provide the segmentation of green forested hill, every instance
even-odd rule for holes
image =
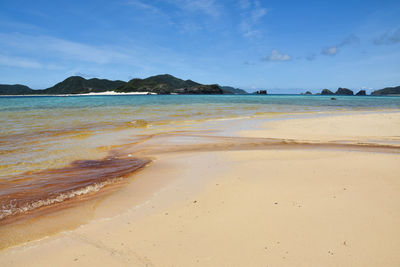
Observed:
[[[40,93],[47,94],[77,94],[95,92],[99,92],[112,91],[126,84],[126,82],[117,80],[118,81],[113,81],[105,79],[99,79],[95,78],[91,79],[86,79],[82,77],[78,76],[71,76],[63,81],[51,87],[41,91]]]
[[[16,84],[17,85],[12,85],[0,84],[0,95],[17,95],[32,94],[36,91],[24,85]]]
[[[172,93],[183,94],[222,94],[223,92],[221,88],[217,85],[203,85],[190,80],[184,80],[180,79],[168,74],[164,74],[162,75],[152,76],[145,79],[141,79],[137,78],[131,80],[123,86],[117,89],[116,92],[151,92],[159,94],[168,94]]]
[[[400,86],[396,86],[398,87],[388,87],[383,89],[377,90],[371,93],[371,95],[400,95]]]

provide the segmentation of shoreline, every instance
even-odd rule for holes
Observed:
[[[269,94],[265,95],[252,93],[242,94],[234,94],[236,93],[228,94],[187,94],[171,93],[168,95],[207,95],[211,96],[215,95],[240,96],[256,96],[260,97],[267,96],[291,96],[314,97],[320,97],[320,96],[328,98],[335,97],[359,97],[363,98],[374,97],[400,97],[400,94],[375,95],[365,95],[361,96],[353,95],[327,95],[315,94],[309,95],[300,93],[296,94]],[[106,91],[104,92],[92,92],[88,93],[70,94],[36,94],[14,95],[0,95],[0,97],[16,97],[39,96],[58,96],[62,97],[71,96],[103,96],[126,95],[161,95],[153,92],[144,91],[146,92],[124,92]]]
[[[74,96],[100,96],[105,95],[103,96],[120,95],[158,95],[157,93],[149,92],[121,92],[121,93],[113,91],[107,91],[103,92],[97,92],[78,94],[38,94],[18,95],[0,95],[0,97],[17,97],[22,96],[20,97],[35,96],[57,96],[61,97]]]
[[[233,187],[229,190],[218,191],[221,197],[229,199],[239,192],[246,195],[256,188],[251,189],[250,185],[254,183],[265,186],[261,175],[264,164],[270,164],[270,168],[278,170],[274,165],[263,161],[262,158],[269,158],[278,166],[288,166],[289,170],[284,174],[274,173],[286,181],[281,185],[280,180],[276,180],[273,185],[277,186],[281,189],[277,191],[268,191],[272,194],[279,194],[289,190],[293,194],[297,194],[293,189],[299,186],[304,187],[306,184],[299,183],[292,179],[299,176],[293,169],[290,164],[290,159],[301,162],[306,165],[302,170],[310,175],[316,175],[308,172],[312,170],[307,160],[306,161],[302,158],[310,158],[311,162],[315,159],[327,168],[331,168],[330,161],[338,162],[347,166],[357,166],[357,157],[372,162],[378,159],[381,165],[373,169],[373,164],[365,165],[364,177],[370,177],[374,183],[378,182],[367,170],[375,172],[380,171],[392,184],[396,182],[391,177],[400,171],[394,164],[398,159],[398,152],[392,155],[385,153],[376,153],[357,151],[349,152],[349,143],[337,150],[330,150],[325,147],[310,150],[302,148],[296,149],[282,149],[279,147],[271,147],[267,150],[256,148],[259,144],[253,147],[243,150],[238,149],[233,146],[239,139],[232,138],[233,143],[227,143],[220,149],[215,149],[217,144],[210,143],[210,148],[206,148],[202,150],[197,148],[191,151],[184,151],[171,153],[170,148],[165,147],[160,150],[166,149],[167,153],[153,153],[156,159],[151,168],[146,168],[136,175],[134,175],[133,180],[121,189],[102,199],[95,207],[93,211],[97,214],[90,220],[74,230],[64,231],[41,240],[12,247],[0,252],[0,256],[11,264],[11,262],[22,264],[31,260],[34,254],[46,249],[52,249],[51,246],[55,245],[55,249],[62,245],[66,245],[66,250],[62,255],[60,259],[56,259],[49,256],[33,262],[38,265],[55,261],[66,264],[69,262],[72,263],[75,258],[69,261],[69,257],[80,250],[87,251],[86,260],[93,259],[94,255],[99,255],[99,259],[120,265],[125,265],[132,261],[138,263],[145,262],[144,258],[148,259],[149,266],[156,265],[167,262],[181,266],[191,264],[196,264],[195,256],[188,246],[186,250],[187,257],[179,256],[175,254],[180,246],[175,247],[175,241],[180,239],[182,243],[188,242],[193,239],[181,239],[183,236],[174,230],[168,234],[168,229],[174,229],[181,224],[179,217],[187,213],[179,213],[179,211],[187,211],[194,215],[204,218],[202,224],[196,223],[191,217],[184,220],[190,229],[191,236],[207,232],[211,237],[215,235],[215,242],[221,247],[217,250],[220,254],[215,255],[207,261],[204,253],[211,253],[207,246],[211,240],[204,240],[204,237],[198,237],[200,241],[204,246],[199,247],[195,245],[196,249],[203,258],[199,261],[201,265],[213,265],[217,264],[221,266],[237,263],[241,265],[245,264],[241,258],[235,257],[229,259],[221,257],[242,247],[235,242],[230,245],[221,241],[228,237],[211,229],[205,228],[200,225],[207,224],[207,218],[212,221],[217,218],[227,220],[236,216],[234,209],[236,205],[244,214],[249,213],[257,220],[268,222],[271,218],[267,219],[256,212],[258,208],[254,204],[251,198],[244,201],[235,201],[228,205],[223,205],[224,209],[220,204],[213,205],[211,199],[218,197],[208,194],[209,190],[213,191],[216,188],[225,183]],[[326,132],[331,132],[330,126],[329,115],[328,116],[309,118],[296,118],[284,121],[271,121],[265,122],[257,127],[265,130],[252,130],[245,132],[239,130],[253,123],[252,121],[242,124],[238,121],[236,126],[233,127],[239,137],[253,139],[270,137],[277,135],[284,139],[290,139],[289,136],[281,136],[285,131],[296,132],[298,139],[302,140],[308,134],[301,126],[309,120],[318,128],[326,130],[315,133],[315,136],[319,135],[319,140],[327,139]],[[371,129],[358,118],[365,115],[366,120],[372,119],[373,122],[377,122],[380,115],[384,125],[396,131],[400,124],[389,124],[394,118],[398,123],[400,117],[398,111],[389,113],[390,117],[385,113],[373,112],[362,115],[344,115],[336,115],[337,123],[347,123],[346,118],[351,121],[352,118],[355,129],[361,125],[360,131],[366,131],[365,137],[371,136],[380,140],[387,141],[383,138],[385,133],[391,133],[385,128],[380,128],[382,135],[379,136],[376,129]],[[87,242],[80,239],[75,239],[76,234],[83,235],[90,240],[95,239],[105,245],[104,241],[107,237],[101,232],[103,228],[108,229],[122,229],[113,231],[116,234],[110,247],[118,246],[114,248],[119,256],[115,257],[111,254],[106,254],[101,257],[99,253],[103,250],[93,249],[96,247],[86,246]],[[166,254],[155,248],[148,247],[147,242],[143,243],[146,238],[152,238],[157,243],[161,242],[165,245],[169,244],[173,246],[168,246],[169,255],[175,255],[166,258]],[[260,255],[256,252],[245,249],[249,255],[259,257],[259,263],[264,262],[273,262],[280,265],[288,265],[283,258],[264,258],[265,254]],[[348,172],[344,177],[339,179],[340,183],[346,183],[345,176],[356,180],[352,182],[354,187],[359,186],[355,181],[361,182],[358,174],[356,175],[347,167],[343,170],[340,168],[334,168],[336,172]],[[213,215],[208,215],[207,209],[213,209],[222,212],[227,209],[232,211],[224,217],[218,217],[217,213]],[[146,226],[146,222],[159,228],[156,232],[162,233],[165,239],[159,237],[151,234],[151,226]],[[173,146],[176,138],[167,136],[167,139],[161,139],[155,142],[152,146],[156,146],[162,144],[167,145],[166,140],[170,139]],[[326,182],[320,184],[321,188],[329,189],[336,182],[333,180],[322,179]],[[211,201],[207,208],[202,209],[201,217],[196,211],[198,204]],[[136,225],[135,235],[131,235],[126,226],[128,219],[131,224]],[[172,218],[173,223],[169,223],[168,227],[159,224],[161,218]],[[249,225],[235,233],[240,235],[252,233]],[[239,188],[237,187],[236,180],[230,178],[237,175],[244,175]],[[391,199],[382,195],[378,194],[383,200],[396,206],[392,201],[398,198]],[[131,247],[128,251],[121,247],[116,243],[112,243],[119,241]],[[295,246],[294,248],[300,253],[310,253],[309,248],[303,249]],[[341,138],[332,138],[332,135],[325,141],[329,142],[341,140],[343,135],[335,135]],[[133,192],[139,195],[134,202],[127,201]],[[321,254],[318,258],[320,264],[327,263],[327,258]],[[346,262],[349,258],[344,255],[342,255],[337,264]],[[332,169],[331,172],[325,171],[326,175],[329,177],[337,179]],[[253,168],[260,170],[257,172],[247,168],[247,164],[251,164],[254,160]],[[280,238],[282,244],[289,241],[292,237],[288,236],[284,238]],[[293,223],[277,220],[282,224],[294,227]],[[251,248],[256,242],[258,244],[259,236],[249,243]],[[391,255],[392,263],[400,263],[399,259]],[[276,214],[268,207],[266,215],[271,212],[280,218],[280,213]],[[204,147],[205,142],[200,135],[199,145]],[[235,229],[237,225],[234,221],[230,220],[231,228]],[[347,137],[354,137],[354,132],[350,129],[351,134],[344,135]],[[313,165],[313,169],[319,170],[325,172],[317,165]],[[118,204],[124,204],[117,211],[113,211]],[[130,253],[131,249],[141,256],[137,257]],[[261,224],[256,227],[259,231],[264,231]],[[396,242],[390,248],[400,248]],[[294,253],[295,259],[299,260],[300,254]],[[357,204],[353,203],[359,208],[363,207],[362,202]],[[289,216],[294,216],[293,210],[289,209]],[[95,238],[90,233],[96,233],[101,235]],[[275,235],[283,234],[282,229],[275,233]],[[318,243],[323,240],[313,238],[311,239]],[[391,166],[381,160],[383,160],[394,163]],[[16,255],[21,255],[25,255],[22,258],[17,260]],[[327,257],[335,258],[334,255],[327,253]],[[352,252],[358,255],[360,251],[356,249]],[[321,212],[320,208],[316,208],[313,212]],[[346,247],[347,249],[351,241],[346,241]],[[299,239],[301,244],[308,239]],[[273,202],[271,207],[275,208],[277,204]],[[317,191],[312,191],[308,192],[314,195]],[[380,249],[381,256],[386,255]],[[387,144],[390,148],[394,146],[393,144]],[[323,197],[323,195],[318,195],[316,199]],[[247,212],[239,207],[249,209]],[[354,143],[360,140],[353,138]],[[341,209],[346,209],[346,206],[340,206]],[[143,233],[139,233],[140,229],[144,229]],[[354,240],[357,240],[358,236],[353,236]],[[208,151],[212,146],[215,150]],[[168,177],[166,182],[162,177]],[[257,195],[261,200],[263,195]],[[261,232],[260,236],[267,237]],[[318,251],[317,247],[311,246],[313,248]],[[363,261],[358,258],[362,263],[369,263]],[[347,154],[356,155],[348,157]],[[356,168],[357,172],[363,170]],[[350,231],[346,234],[352,236]],[[396,222],[400,217],[395,217]],[[184,145],[178,141],[178,145]],[[341,160],[342,156],[347,160]],[[326,188],[326,184],[332,184]],[[227,261],[223,265],[223,259]],[[374,212],[378,211],[375,206]],[[382,189],[383,193],[388,191]],[[109,217],[111,213],[115,216]],[[102,235],[105,239],[101,241]],[[26,253],[23,252],[30,247]],[[388,169],[386,172],[383,166]],[[196,165],[191,164],[196,161]],[[261,253],[266,253],[263,249]],[[92,255],[88,259],[87,255]],[[334,146],[339,144],[332,143]],[[188,138],[194,138],[192,135]],[[194,141],[190,139],[189,143]],[[353,202],[357,199],[351,199]],[[109,224],[114,226],[105,226]],[[399,185],[396,183],[395,188]],[[312,258],[305,257],[309,260]],[[387,230],[395,230],[390,228]],[[302,175],[299,177],[306,177]],[[269,247],[272,245],[265,245]],[[388,171],[391,170],[392,174]],[[139,244],[143,245],[138,247]]]

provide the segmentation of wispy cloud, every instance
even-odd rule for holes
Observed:
[[[122,59],[128,59],[129,55],[115,50],[111,48],[103,47],[98,47],[65,40],[54,38],[48,38],[47,41],[48,41],[47,48],[50,50],[57,52],[66,57],[100,64],[105,64],[110,63],[114,61],[118,61]]]
[[[85,73],[84,73],[77,71],[79,72],[75,72],[74,75],[75,76],[80,76],[86,78],[96,77],[94,76],[96,75],[92,75]]]
[[[36,32],[42,30],[41,28],[35,25],[12,20],[8,19],[5,19],[0,17],[0,28],[4,28],[4,29],[8,28],[13,30],[14,31],[25,31]]]
[[[43,55],[50,54],[55,57],[62,58],[66,60],[74,60],[101,64],[105,64],[123,59],[127,59],[129,56],[125,53],[118,51],[114,48],[89,45],[57,38],[48,36],[37,36],[17,34],[0,34],[0,49],[6,47],[11,50],[16,50],[31,54],[38,54]]]
[[[251,0],[239,0],[238,3],[239,3],[239,7],[242,9],[246,9],[250,7],[251,7]]]
[[[322,49],[321,54],[329,56],[334,56],[339,53],[340,49],[341,48],[345,46],[357,43],[359,43],[360,39],[356,35],[352,34],[346,38],[341,42],[338,44],[331,46],[326,47]]]
[[[312,61],[316,59],[316,54],[315,53],[311,53],[305,57],[308,61]]]
[[[205,29],[213,29],[220,18],[224,10],[220,4],[215,0],[159,0],[154,2],[141,0],[127,0],[124,5],[130,6],[148,13],[152,14],[152,19],[159,19],[159,22],[166,23],[176,28],[178,33],[185,33],[193,34]],[[147,20],[144,16],[142,20]],[[207,19],[204,19],[206,15]]]
[[[204,13],[214,17],[218,17],[220,15],[220,11],[218,6],[214,0],[187,0],[185,4],[186,9],[197,11],[200,11]]]
[[[373,41],[377,45],[390,45],[400,43],[400,27],[396,29],[391,31],[388,31],[384,33]]]
[[[218,3],[214,0],[167,0],[165,1],[176,7],[186,12],[199,12],[206,15],[213,17],[219,17],[221,13],[221,9]]]
[[[242,11],[241,14],[241,21],[239,25],[239,28],[242,33],[243,37],[250,37],[255,36],[260,34],[260,32],[257,28],[257,26],[261,20],[267,13],[268,10],[266,8],[262,7],[259,1],[242,0],[239,2],[239,6]]]
[[[329,47],[326,47],[322,49],[321,53],[324,55],[326,55],[333,56],[337,54],[339,50],[338,46],[333,46]]]
[[[289,54],[280,53],[278,50],[274,49],[275,50],[272,50],[270,54],[262,59],[264,61],[287,61],[291,60],[291,56],[287,55]]]
[[[139,0],[129,0],[123,3],[126,5],[134,6],[136,7],[145,10],[147,10],[154,13],[160,13],[160,10],[156,7],[150,4],[143,2]]]
[[[248,66],[252,66],[256,64],[255,63],[251,61],[244,61],[243,64]]]
[[[181,24],[180,27],[180,31],[181,33],[185,33],[192,34],[197,32],[203,30],[204,27],[201,25],[200,25],[197,23],[189,21],[186,22]]]
[[[29,68],[34,68],[32,69],[41,68],[44,66],[42,64],[34,60],[28,59],[29,58],[16,57],[12,57],[4,55],[0,55],[0,65],[12,67]]]
[[[360,38],[357,36],[353,34],[349,36],[342,41],[342,42],[337,46],[342,47],[347,45],[356,44],[360,42]]]
[[[119,75],[114,66],[129,73],[133,72],[137,75],[145,76],[149,74],[164,72],[169,69],[180,69],[185,70],[189,68],[187,64],[182,59],[181,54],[175,52],[167,48],[155,45],[149,46],[138,46],[135,42],[135,40],[125,39],[123,45],[96,45],[67,40],[49,36],[41,35],[37,36],[12,33],[0,33],[0,56],[0,65],[12,67],[52,70],[62,70],[70,75],[73,75],[78,72],[85,73],[100,73],[107,69],[111,72],[115,72]]]

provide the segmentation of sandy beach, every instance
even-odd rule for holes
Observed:
[[[0,267],[68,267],[72,266],[205,267],[400,267],[400,1],[311,1],[209,0],[125,0],[121,1],[22,1],[1,1],[0,17]]]
[[[83,205],[45,216],[32,222],[30,230],[58,225],[52,233],[39,239],[14,246],[0,251],[0,266],[69,266],[77,264],[84,266],[334,266],[396,266],[400,265],[400,166],[400,112],[367,112],[358,114],[354,113],[326,116],[312,116],[281,120],[258,120],[254,128],[239,127],[230,140],[243,137],[248,142],[237,148],[231,144],[210,146],[199,150],[202,141],[192,143],[193,147],[169,153],[162,152],[162,148],[151,153],[142,148],[142,154],[153,158],[153,163],[132,177],[132,181],[111,194],[91,201]],[[251,138],[281,140],[280,144],[258,146],[250,142]],[[5,239],[15,238],[15,233],[26,234],[28,227],[16,225]],[[291,142],[305,143],[300,146],[290,146]],[[242,125],[253,125],[248,120]],[[308,144],[324,144],[316,147]]]

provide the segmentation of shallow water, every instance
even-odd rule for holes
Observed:
[[[388,110],[400,108],[400,97],[357,97],[335,96],[338,100],[332,101],[329,96],[268,95],[264,96],[253,95],[191,96],[187,95],[149,96],[125,95],[127,96],[74,96],[64,97],[46,96],[24,97],[0,97],[0,220],[16,214],[67,200],[76,196],[96,191],[144,166],[148,161],[140,159],[113,157],[111,152],[117,146],[122,147],[138,143],[147,136],[154,134],[182,131],[203,131],[203,122],[258,117],[274,117],[286,114],[351,111]]]

